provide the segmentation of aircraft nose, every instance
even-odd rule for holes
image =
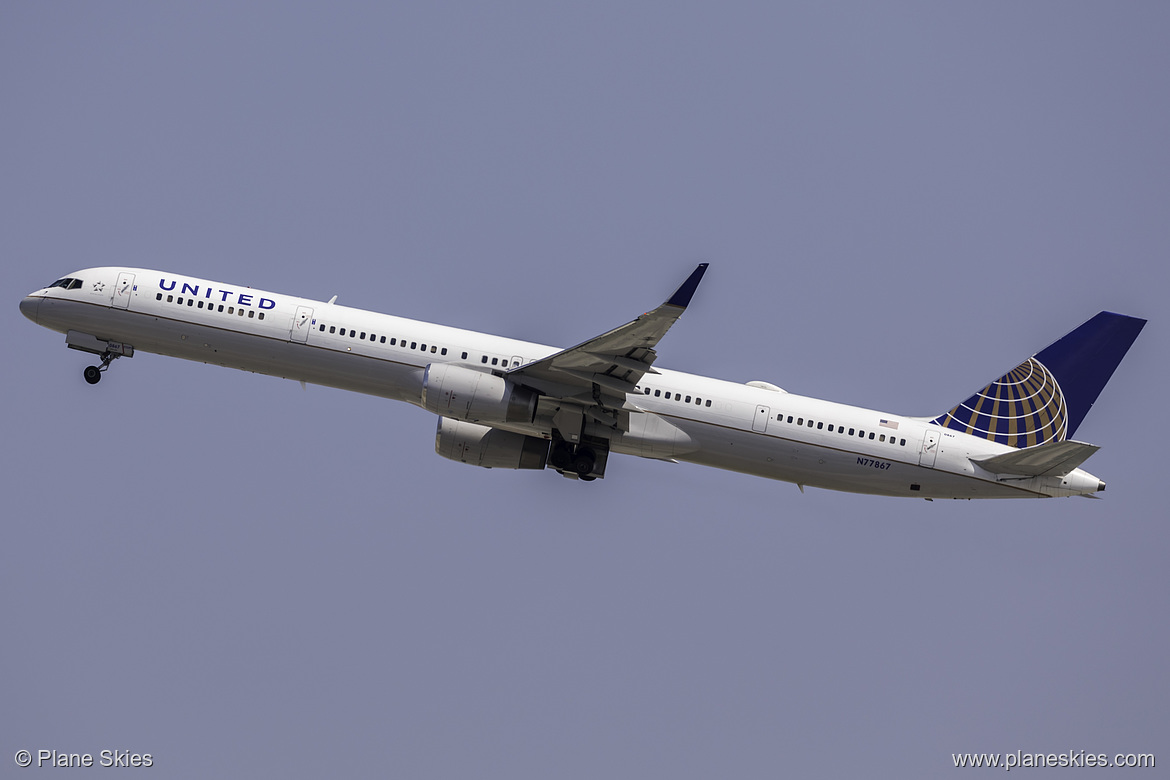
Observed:
[[[37,320],[37,314],[41,300],[40,297],[26,296],[20,303],[20,312],[35,323]]]

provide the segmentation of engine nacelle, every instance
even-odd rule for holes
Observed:
[[[527,388],[519,386],[493,374],[449,363],[431,364],[427,366],[423,379],[422,399],[424,408],[440,416],[469,421],[504,422],[531,422],[535,415],[538,394]]]
[[[445,458],[486,468],[527,469],[545,469],[550,443],[540,438],[495,429],[477,424],[440,417],[437,428],[435,448],[437,453]]]

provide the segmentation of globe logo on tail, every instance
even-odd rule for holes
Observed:
[[[1064,396],[1053,374],[1034,356],[932,422],[942,426],[1014,447],[1027,447],[1067,439],[1068,411]]]

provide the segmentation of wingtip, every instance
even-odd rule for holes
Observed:
[[[666,302],[669,305],[677,306],[685,309],[689,304],[704,274],[708,267],[709,263],[700,263],[687,279]]]

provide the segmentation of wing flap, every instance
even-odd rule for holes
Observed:
[[[1011,451],[1000,455],[981,459],[972,459],[972,462],[993,473],[1029,476],[1064,476],[1078,467],[1100,448],[1099,446],[1071,440],[1048,443]]]

